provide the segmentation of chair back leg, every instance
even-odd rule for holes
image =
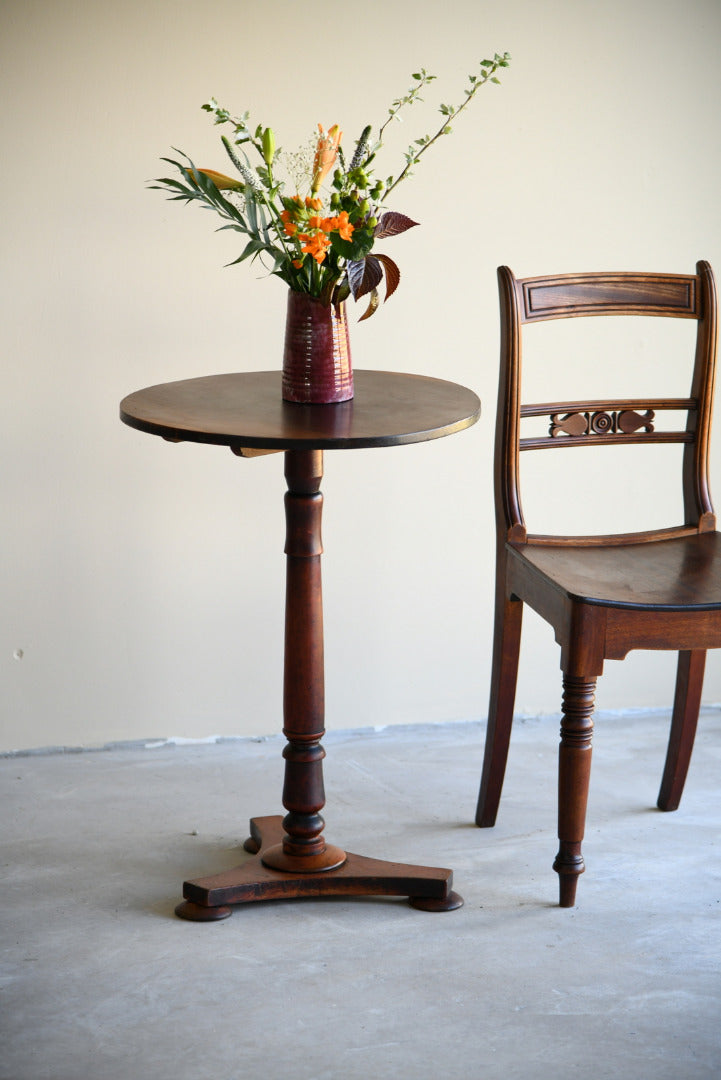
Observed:
[[[702,694],[706,655],[706,650],[679,651],[675,694],[669,741],[665,765],[657,803],[658,808],[665,811],[672,811],[678,808],[683,791],[694,742]]]
[[[559,752],[558,797],[558,826],[559,850],[552,868],[558,873],[560,890],[559,901],[561,907],[570,907],[574,904],[578,877],[586,869],[581,849],[584,832],[590,777],[593,726],[593,717],[596,677],[574,676],[564,673],[561,733]]]
[[[521,601],[505,598],[505,587],[503,593],[497,597],[489,707],[484,760],[480,789],[476,813],[476,824],[481,827],[491,827],[495,824],[504,778],[511,732],[516,691],[522,623],[523,605]]]

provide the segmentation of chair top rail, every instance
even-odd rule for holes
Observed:
[[[549,277],[516,279],[521,305],[521,322],[529,322],[589,315],[643,315],[690,318],[700,318],[700,296],[697,276],[681,275],[617,273],[589,273]]]

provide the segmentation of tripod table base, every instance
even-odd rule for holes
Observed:
[[[283,817],[279,815],[252,819],[250,823],[251,836],[244,846],[255,855],[241,866],[212,876],[185,882],[183,888],[184,901],[175,910],[179,917],[193,921],[216,921],[232,914],[232,905],[264,900],[279,899],[372,895],[406,896],[413,907],[430,911],[454,910],[462,906],[463,899],[451,889],[453,874],[451,870],[382,861],[348,853],[342,865],[328,870],[309,872],[301,867],[298,871],[277,870],[263,864],[263,851],[283,843]]]

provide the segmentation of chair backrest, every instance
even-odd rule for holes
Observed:
[[[561,537],[527,534],[519,490],[519,451],[598,445],[683,443],[682,485],[685,523],[677,527],[611,536],[563,537],[565,543],[606,543],[650,540],[716,529],[708,481],[708,458],[717,340],[717,299],[713,273],[708,263],[698,262],[696,275],[593,273],[516,279],[508,266],[498,268],[501,316],[501,363],[496,431],[495,466],[496,517],[500,541],[519,543],[558,543]],[[689,398],[665,398],[568,401],[521,404],[522,335],[524,326],[547,320],[610,315],[636,315],[697,320],[696,350]],[[666,410],[685,411],[685,427],[676,431],[654,431],[655,412]],[[520,424],[525,417],[549,417],[548,435],[524,439]]]

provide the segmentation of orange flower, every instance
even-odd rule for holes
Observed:
[[[322,126],[318,124],[319,134],[314,160],[314,169],[311,192],[315,195],[323,181],[335,163],[338,149],[342,135],[338,125],[334,124],[327,133],[324,132]]]
[[[296,223],[292,221],[291,213],[287,210],[284,210],[280,213],[280,217],[284,224],[284,228],[287,235],[291,237],[296,234],[298,227]]]
[[[329,238],[323,232],[318,232],[311,237],[307,236],[303,237],[306,241],[301,249],[304,253],[309,254],[314,258],[318,264],[322,263],[326,256],[326,251],[330,244]]]
[[[314,198],[306,197],[305,202],[306,209],[311,209],[317,211],[322,208],[322,200],[319,198]]]
[[[303,259],[297,259],[292,261],[292,265],[297,269],[298,269],[302,268],[303,264]]]
[[[355,227],[350,223],[347,211],[341,211],[337,218],[335,227],[337,230],[341,239],[350,241]]]

